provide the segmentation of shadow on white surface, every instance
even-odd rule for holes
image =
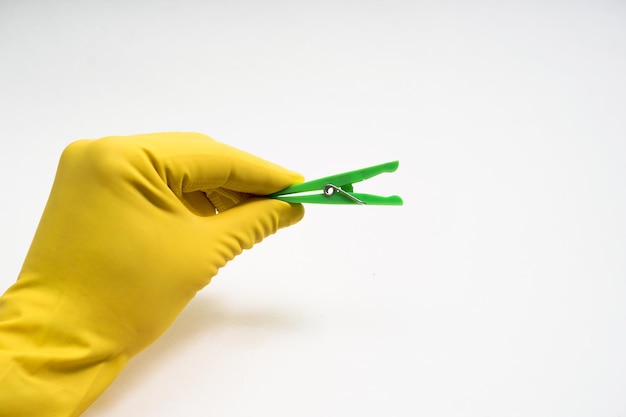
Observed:
[[[271,309],[267,306],[263,309],[248,308],[240,309],[234,307],[214,296],[197,296],[189,304],[169,329],[152,345],[132,359],[120,375],[109,388],[84,415],[89,416],[101,416],[116,415],[119,404],[129,400],[142,390],[142,386],[159,379],[159,375],[174,363],[180,363],[180,357],[189,354],[191,345],[197,350],[208,338],[214,345],[224,346],[224,333],[229,334],[227,344],[230,349],[253,349],[269,337],[269,333],[284,332],[301,328],[304,324],[293,312]],[[226,358],[229,354],[220,354],[209,347],[205,354],[211,356],[211,360],[205,361],[187,357],[188,363],[196,363],[206,369],[194,369],[200,375],[214,371],[216,363]],[[187,384],[189,381],[168,381],[175,384]],[[159,402],[160,398],[154,398],[155,402]],[[202,352],[194,351],[199,356]],[[180,401],[185,401],[184,396]]]

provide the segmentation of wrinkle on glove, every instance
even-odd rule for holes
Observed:
[[[106,389],[132,357],[155,341],[169,326],[188,303],[229,260],[280,229],[297,223],[304,214],[302,206],[261,197],[302,181],[300,175],[255,156],[218,142],[202,134],[174,132],[76,141],[64,149],[46,207],[17,281],[0,299],[0,417],[59,417],[78,416]]]

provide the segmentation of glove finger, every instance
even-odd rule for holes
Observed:
[[[242,193],[222,188],[218,188],[212,192],[206,192],[206,197],[211,203],[219,213],[223,212],[238,204],[246,199],[251,198],[249,194]]]
[[[290,204],[278,200],[251,198],[225,211],[206,219],[205,225],[209,229],[203,234],[210,237],[218,247],[216,252],[222,254],[222,263],[216,267],[222,266],[246,249],[252,248],[254,244],[261,242],[264,238],[274,233],[278,230],[298,223],[304,217],[304,207],[300,204]]]
[[[197,133],[172,132],[133,136],[128,139],[139,143],[144,150],[150,154],[150,160],[157,170],[165,179],[169,187],[179,196],[185,193],[197,191],[209,192],[218,188],[259,195],[266,195],[303,181],[303,177],[299,174],[251,154],[216,141],[205,135]]]

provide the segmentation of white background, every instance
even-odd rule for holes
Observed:
[[[44,206],[62,148],[74,139],[173,130],[197,131],[303,173],[309,179],[399,159],[400,169],[357,186],[357,191],[402,195],[404,207],[308,206],[303,222],[278,233],[230,263],[192,302],[166,334],[132,362],[85,416],[483,416],[626,416],[626,220],[626,4],[622,1],[258,1],[4,1],[0,2],[0,286],[3,291],[15,280]]]

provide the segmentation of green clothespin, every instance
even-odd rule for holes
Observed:
[[[403,205],[403,199],[397,195],[387,197],[353,192],[353,184],[386,172],[395,172],[399,165],[399,161],[393,161],[387,163],[322,178],[294,185],[272,194],[267,197],[293,203],[341,204],[378,205]],[[321,192],[312,194],[309,192]]]

